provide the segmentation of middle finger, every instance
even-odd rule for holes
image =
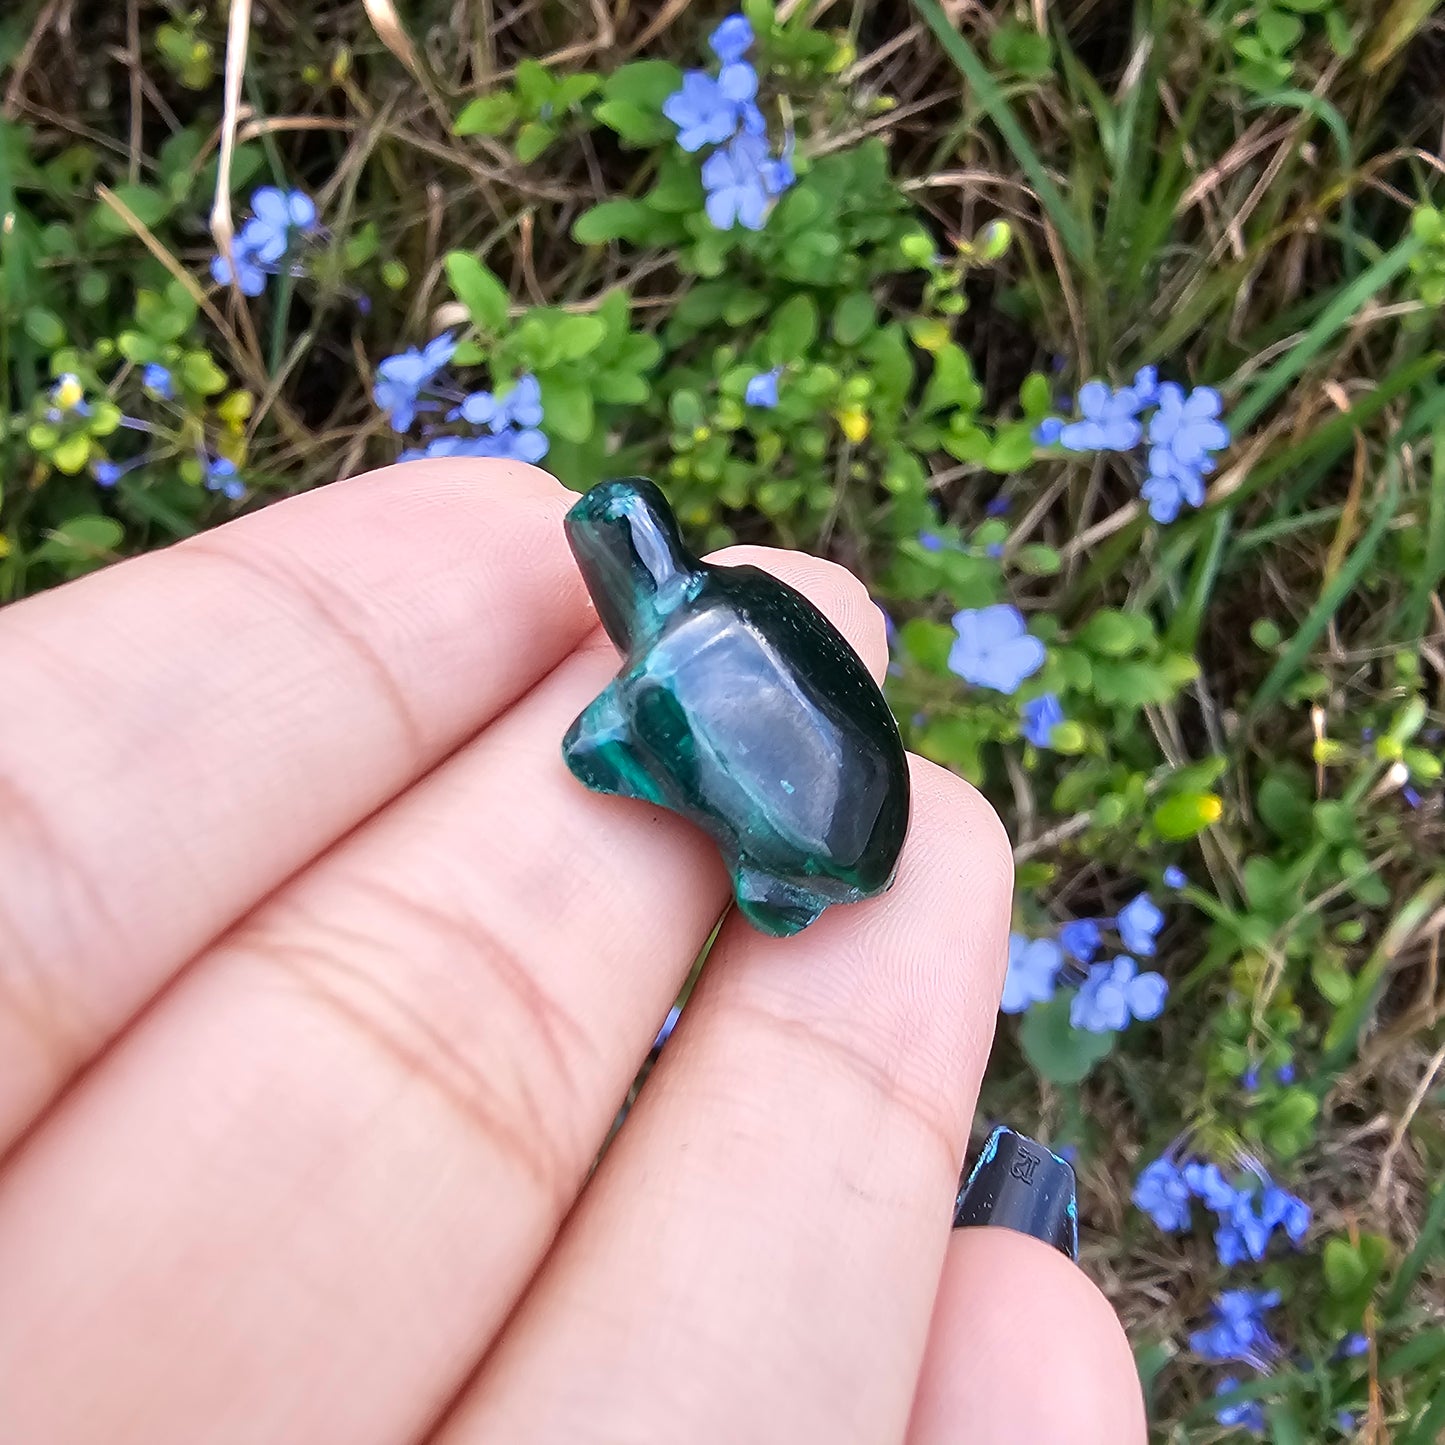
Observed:
[[[573,657],[466,750],[319,862],[200,962],[34,1138],[0,1181],[0,1395],[10,1438],[55,1444],[186,1440],[396,1445],[425,1431],[498,1330],[569,1207],[656,1025],[727,897],[724,871],[698,833],[664,812],[583,791],[559,760],[562,731],[617,667],[612,649],[596,642]],[[884,656],[878,615],[859,585],[829,564],[769,553],[767,565],[813,595],[878,671]]]

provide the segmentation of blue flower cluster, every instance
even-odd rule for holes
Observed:
[[[1279,1304],[1281,1296],[1277,1291],[1241,1290],[1224,1291],[1214,1303],[1212,1320],[1207,1328],[1191,1333],[1189,1340],[1190,1346],[1201,1358],[1216,1362],[1237,1362],[1249,1364],[1258,1369],[1267,1368],[1280,1353],[1279,1347],[1269,1334],[1261,1316]]]
[[[1152,518],[1163,525],[1175,520],[1184,506],[1200,507],[1204,500],[1204,476],[1215,469],[1214,454],[1228,445],[1231,433],[1221,418],[1222,399],[1214,388],[1196,387],[1186,393],[1177,383],[1159,383],[1155,367],[1140,368],[1130,385],[1115,389],[1096,379],[1081,386],[1076,399],[1077,419],[1071,421],[1055,416],[1043,419],[1034,432],[1040,445],[1060,445],[1069,452],[1130,452],[1147,440],[1146,476],[1140,491]],[[1153,410],[1145,423],[1144,413]]]
[[[312,235],[318,230],[317,209],[312,199],[300,190],[284,191],[276,187],[262,187],[253,193],[251,200],[252,215],[233,239],[230,258],[221,253],[213,257],[210,266],[211,275],[218,284],[229,285],[234,281],[244,295],[256,297],[265,290],[268,275],[277,273],[283,260],[294,248],[297,238]],[[292,262],[291,272],[296,275],[300,269]]]
[[[1262,1406],[1258,1400],[1245,1400],[1234,1404],[1221,1406],[1215,1411],[1215,1420],[1221,1425],[1245,1430],[1255,1434],[1262,1434],[1266,1427],[1266,1417]],[[1238,1388],[1241,1383],[1237,1376],[1227,1375],[1219,1381],[1214,1392],[1216,1397],[1226,1395]]]
[[[957,637],[951,647],[947,663],[950,670],[970,684],[1011,695],[1029,677],[1042,667],[1047,653],[1043,642],[1028,633],[1025,619],[1017,608],[1008,604],[998,604],[978,609],[964,609],[955,614],[952,620]]]
[[[448,332],[419,348],[410,348],[384,359],[378,366],[372,397],[397,433],[409,432],[419,414],[443,414],[448,422],[464,422],[480,431],[469,434],[435,432],[425,437],[423,446],[402,452],[400,460],[456,456],[501,458],[535,464],[547,454],[549,442],[541,428],[543,412],[540,384],[535,376],[524,373],[504,395],[484,390],[463,392],[443,376],[457,349],[456,339]]]
[[[1052,998],[1065,975],[1068,958],[1087,967],[1069,1007],[1072,1027],[1095,1033],[1118,1032],[1134,1021],[1154,1019],[1162,1012],[1168,993],[1168,983],[1158,972],[1140,972],[1138,962],[1129,954],[1153,955],[1156,936],[1163,924],[1163,914],[1145,893],[1140,894],[1113,919],[1078,919],[1062,924],[1057,940],[1010,934],[1008,965],[1000,1008],[1004,1013],[1018,1013]],[[1103,945],[1105,929],[1112,927],[1129,952],[1105,961],[1093,962]]]
[[[1303,1242],[1313,1217],[1307,1202],[1274,1183],[1256,1160],[1245,1160],[1246,1172],[1239,1184],[1227,1179],[1216,1163],[1194,1159],[1181,1162],[1167,1152],[1142,1170],[1133,1192],[1133,1203],[1167,1233],[1179,1232],[1192,1225],[1192,1200],[1199,1199],[1216,1217],[1215,1245],[1220,1264],[1229,1267],[1264,1258],[1276,1228],[1282,1231],[1296,1248]]]
[[[665,100],[662,113],[678,128],[678,144],[690,154],[710,145],[721,147],[703,162],[701,176],[706,195],[706,212],[713,225],[723,231],[740,224],[749,230],[762,230],[771,203],[794,183],[790,142],[777,157],[771,153],[766,137],[766,122],[756,102],[759,80],[755,67],[744,58],[755,38],[750,24],[742,14],[733,14],[721,22],[709,38],[709,46],[721,65],[717,76],[695,69],[685,73],[680,88]]]
[[[1132,1020],[1152,1020],[1161,1014],[1169,991],[1167,981],[1157,972],[1140,973],[1136,959],[1121,954],[1110,961],[1092,965],[1085,980],[1071,1002],[1070,1021],[1074,1028],[1097,1033],[1113,1032],[1125,1029]]]
[[[1213,1304],[1211,1321],[1206,1328],[1193,1332],[1189,1337],[1190,1347],[1203,1359],[1214,1362],[1238,1362],[1267,1373],[1282,1352],[1265,1325],[1263,1315],[1281,1302],[1279,1291],[1239,1290],[1223,1291]],[[1217,1423],[1261,1434],[1265,1426],[1264,1411],[1259,1401],[1249,1400],[1219,1407],[1215,1413]],[[1239,1387],[1240,1381],[1236,1375],[1227,1375],[1220,1380],[1214,1392],[1216,1397],[1229,1394]]]

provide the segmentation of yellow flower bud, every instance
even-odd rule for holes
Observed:
[[[858,444],[865,440],[870,432],[871,424],[867,415],[861,408],[855,406],[837,410],[834,415],[845,436],[851,443]]]

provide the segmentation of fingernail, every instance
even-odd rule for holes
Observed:
[[[1031,1235],[1078,1260],[1078,1233],[1075,1176],[1070,1165],[1045,1147],[1005,1126],[993,1130],[956,1200],[953,1227],[991,1225]]]

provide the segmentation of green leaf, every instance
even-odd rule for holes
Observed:
[[[1031,428],[1026,422],[1000,426],[983,460],[988,469],[999,474],[1008,474],[1022,469],[1032,460],[1035,447],[1031,433]]]
[[[1270,1431],[1271,1445],[1309,1445],[1310,1436],[1303,1420],[1293,1401],[1286,1399],[1273,1402],[1268,1406],[1267,1415]]]
[[[982,391],[976,380],[970,356],[954,343],[948,342],[934,356],[933,372],[924,391],[918,413],[927,416],[949,407],[971,415],[976,411],[982,399]]]
[[[69,519],[58,528],[46,534],[46,538],[32,555],[35,560],[59,565],[68,570],[82,570],[109,560],[124,540],[124,528],[115,519],[99,514],[85,514]]]
[[[64,345],[66,338],[65,326],[54,312],[39,306],[27,308],[23,317],[23,324],[26,335],[45,351],[53,351]]]
[[[1310,837],[1314,830],[1314,815],[1303,775],[1295,771],[1277,768],[1268,773],[1257,790],[1255,806],[1261,820],[1278,839],[1294,841]]]
[[[1015,21],[1007,21],[995,29],[989,41],[989,54],[998,65],[1027,79],[1040,79],[1051,73],[1053,66],[1053,50],[1049,38],[1030,27]]]
[[[682,71],[676,66],[663,60],[642,60],[625,64],[606,77],[602,88],[605,101],[622,101],[648,109],[659,111],[665,100],[682,85]]]
[[[519,62],[515,75],[515,86],[517,93],[533,115],[552,100],[558,85],[547,68],[534,59],[524,58]]]
[[[618,199],[599,203],[581,214],[572,225],[572,238],[581,245],[598,245],[621,239],[638,244],[645,242],[655,230],[658,220],[657,214],[646,204],[637,200]]]
[[[153,187],[132,183],[125,183],[113,187],[113,193],[147,228],[153,228],[171,212],[175,203],[166,193]],[[96,235],[105,238],[113,238],[132,234],[131,226],[109,206],[101,202],[90,213],[89,226]]]
[[[468,312],[474,324],[482,331],[495,335],[506,330],[510,303],[506,289],[496,275],[470,253],[453,251],[446,256],[445,267],[453,292]]]
[[[1323,1270],[1327,1287],[1330,1293],[1338,1299],[1344,1299],[1355,1293],[1368,1277],[1368,1267],[1359,1250],[1347,1240],[1340,1236],[1327,1240],[1323,1252]]]
[[[596,350],[606,337],[606,323],[595,315],[564,314],[555,324],[554,333],[559,359],[566,361],[577,360]]]
[[[518,159],[525,164],[536,160],[556,138],[558,133],[555,127],[546,122],[536,121],[529,121],[520,128],[515,143],[515,149]]]
[[[905,622],[900,630],[900,641],[905,654],[933,673],[946,674],[948,658],[956,637],[955,630],[945,624],[922,618],[913,618]]]
[[[517,119],[518,109],[516,97],[509,91],[500,91],[474,98],[459,114],[453,126],[453,133],[459,137],[480,134],[495,136],[507,132]]]
[[[1162,838],[1172,841],[1182,841],[1197,835],[1219,819],[1222,811],[1221,801],[1217,795],[1210,793],[1181,793],[1167,799],[1156,808],[1152,816],[1153,826]]]
[[[203,396],[211,396],[223,390],[227,384],[227,378],[207,351],[194,351],[184,354],[177,368],[177,373],[184,387]]]
[[[1020,389],[1020,402],[1027,417],[1034,418],[1042,417],[1050,411],[1053,405],[1052,392],[1049,380],[1043,373],[1033,372],[1026,377]]]
[[[652,146],[671,139],[676,135],[676,127],[658,111],[649,110],[627,101],[604,101],[595,107],[593,114],[600,123],[613,132],[627,145],[640,148]]]
[[[1079,641],[1097,655],[1119,658],[1142,652],[1154,642],[1153,630],[1148,617],[1137,613],[1125,613],[1111,609],[1102,609],[1093,614],[1079,633]]]
[[[594,417],[592,392],[586,382],[577,378],[552,374],[540,378],[545,430],[571,442],[580,443],[588,439],[593,431]]]
[[[92,443],[88,434],[75,434],[61,439],[49,454],[49,459],[58,470],[68,475],[76,475],[84,469],[91,455]]]
[[[876,307],[871,295],[864,291],[848,293],[839,303],[833,315],[833,332],[835,340],[842,346],[851,347],[857,344],[876,323]]]
[[[1081,1082],[1112,1050],[1116,1035],[1075,1029],[1069,1024],[1070,997],[1057,993],[1053,999],[1031,1007],[1025,1015],[1019,1028],[1019,1041],[1028,1060],[1041,1077],[1056,1084],[1073,1084]]]
[[[819,327],[819,315],[816,303],[810,295],[794,294],[776,312],[766,339],[766,349],[769,360],[773,366],[803,361],[817,339]]]

